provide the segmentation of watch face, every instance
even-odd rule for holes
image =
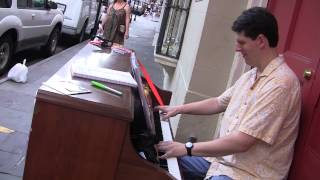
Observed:
[[[188,142],[184,145],[188,148],[192,148],[193,146],[194,145],[190,142]]]

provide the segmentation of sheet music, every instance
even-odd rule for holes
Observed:
[[[72,75],[75,76],[89,79],[103,81],[118,84],[125,85],[133,87],[137,87],[137,83],[133,78],[129,72],[126,72],[120,71],[104,68],[96,67],[92,67],[81,65],[73,64],[71,70],[72,68]]]
[[[44,82],[42,83],[43,85],[52,89],[64,95],[73,95],[80,94],[91,93],[91,91],[74,83],[71,81],[59,80],[61,81],[56,81]]]

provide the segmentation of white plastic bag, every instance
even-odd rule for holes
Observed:
[[[25,83],[27,80],[28,67],[26,67],[25,62],[26,64],[26,59],[24,59],[23,64],[19,63],[18,63],[11,68],[8,74],[8,78],[16,82],[20,82]]]

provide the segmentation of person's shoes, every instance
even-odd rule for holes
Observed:
[[[107,40],[102,37],[98,36],[95,36],[97,37],[93,40],[89,42],[91,44],[101,48],[109,48],[113,45],[112,41]]]
[[[93,40],[88,42],[93,45],[98,46],[100,47],[103,41],[97,38],[96,38]]]

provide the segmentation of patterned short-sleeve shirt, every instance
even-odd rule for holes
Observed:
[[[257,76],[257,69],[255,68],[242,75],[235,85],[224,92],[218,99],[220,104],[225,106],[226,110],[223,118],[221,122],[220,138],[234,132],[239,131],[259,139],[257,143],[246,152],[215,158],[209,158],[212,163],[207,174],[207,178],[213,175],[226,175],[234,179],[239,179],[243,180],[250,179],[273,179],[278,180],[286,178],[293,156],[294,144],[297,136],[301,105],[300,85],[299,81],[294,73],[287,65],[284,61],[282,55],[271,61],[261,74]]]

